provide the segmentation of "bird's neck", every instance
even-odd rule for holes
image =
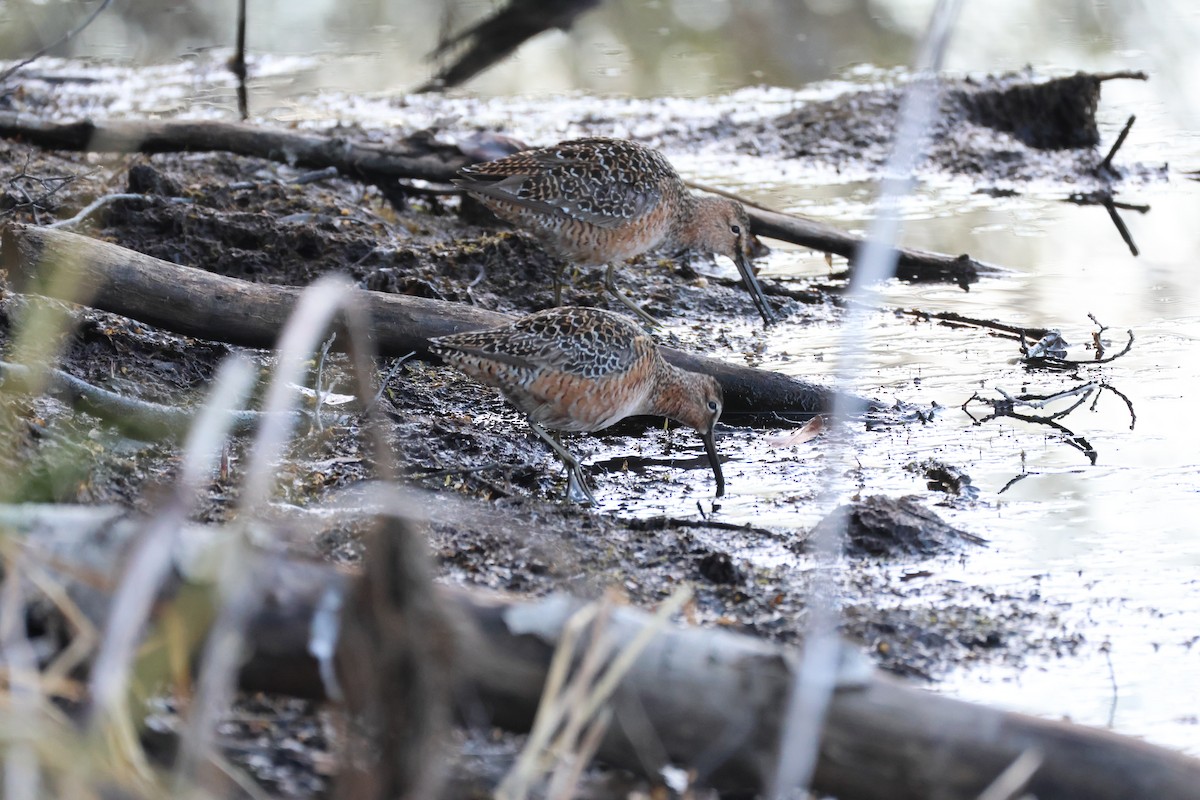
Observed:
[[[652,395],[655,399],[654,405],[649,413],[655,416],[664,416],[699,430],[704,427],[704,420],[698,418],[694,399],[700,390],[691,374],[667,363],[667,368],[659,373],[658,383]]]
[[[710,218],[714,212],[711,208],[712,201],[720,202],[717,198],[698,197],[685,189],[675,207],[676,211],[672,227],[672,241],[678,250],[688,247],[712,253],[719,248],[718,243],[710,242],[711,230]]]

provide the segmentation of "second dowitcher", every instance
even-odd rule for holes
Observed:
[[[562,262],[607,266],[605,279],[608,290],[640,317],[652,323],[654,319],[614,286],[613,265],[660,246],[674,250],[692,248],[732,258],[766,325],[777,320],[750,265],[752,236],[745,208],[733,199],[693,195],[668,160],[656,151],[627,140],[597,137],[566,141],[554,146],[529,150],[461,169],[456,183],[505,220],[533,233],[560,263],[555,285],[555,304],[559,304]]]
[[[723,396],[719,383],[709,375],[679,369],[664,360],[654,342],[635,322],[618,314],[590,308],[559,307],[531,314],[503,327],[487,331],[450,335],[430,340],[430,350],[475,379],[498,388],[526,417],[533,431],[555,451],[568,471],[568,495],[596,503],[576,458],[548,431],[591,432],[606,428],[627,417],[637,415],[665,416],[696,429],[701,435],[716,482],[716,497],[724,495],[724,478],[714,439],[714,428],[722,412]]]

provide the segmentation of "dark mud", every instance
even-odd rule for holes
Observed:
[[[381,362],[388,436],[403,476],[435,497],[417,512],[428,520],[429,548],[442,580],[537,595],[562,590],[592,597],[614,586],[634,604],[652,607],[685,581],[696,586],[693,619],[792,643],[804,633],[812,564],[792,553],[806,531],[733,527],[703,514],[626,519],[561,503],[564,480],[556,461],[498,395],[443,367],[413,362],[398,367]],[[269,162],[220,154],[172,155],[110,159],[44,153],[14,142],[0,142],[0,208],[4,220],[42,223],[69,217],[98,195],[134,189],[144,197],[113,203],[83,224],[81,231],[160,258],[253,281],[302,286],[329,272],[347,273],[362,286],[524,313],[550,305],[553,264],[530,238],[461,210],[458,201],[416,191],[395,205],[373,189],[339,178],[295,185],[297,171]],[[971,660],[1020,664],[1028,655],[1065,656],[1084,639],[1037,593],[997,594],[938,578],[939,559],[954,559],[960,546],[945,541],[925,544],[918,569],[905,562],[914,552],[855,550],[839,570],[844,634],[859,642],[884,669],[932,681]],[[55,401],[18,396],[0,422],[12,445],[1,453],[10,496],[66,502],[115,503],[149,511],[175,474],[178,452],[172,445],[126,439],[101,422]],[[73,322],[59,344],[58,366],[97,385],[131,396],[178,405],[198,405],[228,346],[181,337],[95,310],[59,307]],[[748,295],[729,278],[733,268],[699,256],[681,259],[643,257],[622,272],[621,286],[673,326],[659,340],[736,359],[756,360],[759,324]],[[328,738],[304,708],[249,698],[229,724],[231,754],[267,786],[288,796],[305,796],[324,786],[319,763]],[[771,121],[741,135],[787,157],[850,157],[875,160],[887,150],[886,117],[899,95],[895,92],[861,96]],[[279,471],[281,504],[315,505],[372,477],[360,417],[326,408],[323,426],[304,425]],[[686,465],[705,473],[699,442],[689,433],[625,426],[615,433],[577,441],[577,447],[604,451],[590,461],[598,492],[609,498],[667,491]],[[238,491],[244,440],[228,451],[227,468],[209,485],[195,515],[203,521],[227,520]],[[362,559],[357,525],[332,522],[309,541],[290,544],[345,564]],[[0,333],[9,346],[36,302],[5,289],[0,300]],[[568,303],[613,307],[595,270],[572,274]],[[325,391],[351,393],[344,357],[329,355]],[[774,297],[794,325],[832,313]],[[627,456],[662,457],[667,469],[632,471]],[[880,138],[869,141],[847,133],[849,120]],[[270,352],[250,352],[265,374],[273,366]],[[955,168],[971,175],[971,155],[962,152]],[[1018,162],[1000,156],[997,148],[988,157],[994,167]],[[1071,166],[1082,169],[1084,157],[1071,150]],[[250,708],[270,722],[245,721]],[[925,504],[943,499],[932,487]]]
[[[940,79],[936,85],[937,114],[925,131],[927,146],[920,170],[968,179],[980,190],[1003,186],[1013,190],[1028,182],[1063,184],[1089,191],[1121,181],[1140,182],[1166,180],[1167,164],[1128,163],[1119,158],[1113,167],[1100,168],[1111,142],[1102,144],[1096,118],[1103,82],[1102,77],[1084,73],[1052,79],[1028,71],[978,79]],[[820,167],[877,173],[883,169],[892,150],[905,88],[896,87],[860,89],[828,100],[804,103],[786,113],[741,126],[722,121],[710,127],[683,132],[678,138],[666,137],[672,146],[683,147],[717,139],[722,148],[761,157],[809,163]]]

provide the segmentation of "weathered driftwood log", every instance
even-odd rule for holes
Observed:
[[[398,179],[421,179],[447,184],[470,159],[454,146],[436,143],[426,137],[413,137],[405,141],[405,150],[398,152],[339,139],[281,129],[219,121],[181,120],[81,120],[66,122],[0,110],[0,137],[18,139],[43,148],[89,152],[130,152],[153,153],[199,151],[223,151],[317,169],[333,167],[346,176],[388,189]],[[754,233],[852,259],[864,239],[827,224],[748,205]],[[908,280],[953,280],[963,286],[976,280],[979,272],[993,272],[999,269],[962,255],[958,257],[911,248],[899,248],[898,276]]]
[[[255,348],[271,348],[302,289],[253,283],[167,262],[109,243],[71,233],[34,226],[9,225],[0,244],[0,264],[18,290],[28,290],[87,305],[185,335]],[[495,326],[511,321],[510,316],[459,304],[418,297],[365,291],[361,294],[370,307],[377,351],[384,356],[399,356],[413,352],[428,359],[428,338]],[[713,375],[723,385],[727,413],[818,413],[828,407],[832,395],[827,388],[777,373],[749,368],[664,347],[665,358],[680,367]],[[55,269],[70,270],[73,280],[41,281],[38,273]]]
[[[1033,751],[1042,761],[1024,791],[1040,798],[1086,797],[1093,800],[1194,798],[1200,779],[1200,761],[1170,750],[1100,730],[996,710],[935,695],[872,672],[850,668],[832,698],[819,751],[814,789],[847,800],[972,800],[1021,754]],[[797,666],[784,647],[724,630],[671,628],[658,633],[627,675],[614,698],[614,722],[599,754],[607,762],[653,778],[665,761],[697,769],[707,783],[733,796],[761,792],[776,763],[781,717]],[[438,587],[436,601],[454,608],[463,622],[455,649],[459,696],[474,704],[469,714],[518,731],[529,730],[558,638],[580,601],[560,596],[532,601],[459,588]],[[331,566],[274,558],[264,560],[256,584],[263,588],[265,601],[245,637],[254,646],[240,674],[242,688],[324,699],[325,684],[311,650],[315,609],[330,607],[330,595],[346,596],[351,578]],[[112,580],[83,582],[79,575],[116,577],[123,542],[137,529],[137,522],[113,518],[115,511],[91,508],[0,506],[0,524],[17,531],[30,554],[51,556],[54,571],[84,614],[97,623],[105,618]],[[648,614],[632,609],[617,609],[607,630],[620,648],[648,624]],[[185,537],[194,548],[210,529],[195,527]],[[163,587],[164,597],[181,588],[177,585]]]
[[[436,143],[424,135],[405,140],[402,150],[359,144],[340,138],[248,124],[209,120],[83,120],[63,122],[16,112],[0,112],[0,137],[17,139],[48,149],[90,152],[146,153],[223,151],[314,169],[333,167],[344,175],[374,184],[401,179],[447,180],[469,160],[454,146]]]
[[[826,224],[813,220],[747,205],[753,231],[756,235],[778,239],[847,258],[853,264],[864,239]],[[976,260],[965,254],[955,256],[907,247],[898,247],[896,276],[903,280],[926,281],[951,281],[964,288],[977,281],[980,273],[997,273],[1003,271],[999,267]]]

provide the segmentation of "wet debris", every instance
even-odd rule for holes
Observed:
[[[1025,349],[1025,358],[1030,359],[1042,359],[1046,358],[1065,359],[1069,345],[1058,329],[1053,329],[1034,344]]]
[[[1115,353],[1107,354],[1111,342],[1103,336],[1110,328],[1102,323],[1092,314],[1087,314],[1097,328],[1092,334],[1089,346],[1094,352],[1093,358],[1086,360],[1069,360],[1066,353],[1071,346],[1057,329],[1046,331],[1039,341],[1031,345],[1025,340],[1024,331],[1020,337],[1020,347],[1026,366],[1060,370],[1072,370],[1081,366],[1092,366],[1111,362],[1128,354],[1132,349],[1135,337],[1132,329],[1126,331],[1127,340],[1123,348]]]
[[[712,583],[729,585],[742,583],[745,579],[745,575],[733,561],[729,553],[718,551],[713,551],[702,557],[699,563],[698,568],[700,575]]]
[[[844,531],[844,553],[857,557],[900,557],[911,556],[926,557],[946,554],[955,550],[963,543],[986,544],[985,539],[947,524],[931,511],[923,507],[912,497],[893,498],[885,495],[874,495],[836,508],[813,528],[806,540],[820,536],[832,525],[836,536]]]
[[[1101,141],[1095,118],[1104,76],[1079,72],[1070,76],[1031,83],[1029,73],[1016,73],[985,80],[976,86],[969,79],[962,88],[953,90],[951,94],[963,107],[972,122],[997,130],[1010,133],[1030,147],[1051,150],[1095,147]],[[1147,78],[1143,73],[1127,73],[1124,77]]]
[[[979,489],[973,485],[970,475],[963,469],[934,458],[919,462],[912,462],[905,466],[907,471],[923,475],[927,481],[926,486],[931,491],[942,492],[955,498],[972,502],[979,496]]]
[[[924,167],[969,178],[981,190],[1012,181],[1060,181],[1077,185],[1110,186],[1115,179],[1164,180],[1166,165],[1132,165],[1120,170],[1111,168],[1111,156],[1103,158],[1096,148],[1101,142],[1095,118],[1103,82],[1119,78],[1145,80],[1144,73],[1085,73],[1050,79],[1027,70],[976,79],[941,78],[938,82],[938,111],[927,131],[929,142]],[[804,104],[780,116],[747,125],[738,130],[706,130],[707,137],[732,138],[738,151],[750,154],[808,160],[832,165],[839,170],[867,168],[868,173],[883,169],[892,146],[905,85],[867,90]]]

